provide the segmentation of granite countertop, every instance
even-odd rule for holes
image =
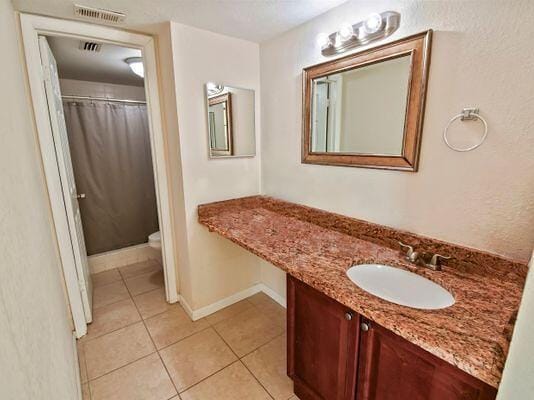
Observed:
[[[505,361],[527,270],[526,264],[507,260],[491,254],[446,243],[379,225],[263,196],[254,196],[199,206],[199,222],[285,271],[344,305],[435,355],[494,387],[498,387]],[[365,292],[348,279],[345,272],[351,265],[364,263],[390,264],[417,273],[443,286],[454,295],[456,303],[449,308],[438,310],[420,310],[393,304]],[[418,245],[420,249],[455,256],[440,272],[407,263],[396,248],[396,239]]]

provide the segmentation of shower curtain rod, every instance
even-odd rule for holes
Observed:
[[[102,101],[119,102],[123,103],[138,104],[146,104],[146,101],[133,100],[123,99],[119,99],[103,97],[80,96],[70,95],[63,95],[62,98],[65,99],[81,100]]]

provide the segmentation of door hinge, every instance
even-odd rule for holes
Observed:
[[[80,292],[83,294],[85,294],[87,290],[86,289],[85,281],[81,279],[78,281]]]

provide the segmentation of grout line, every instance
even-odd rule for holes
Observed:
[[[271,394],[264,386],[256,376],[245,364],[242,360],[242,358],[251,353],[248,353],[242,357],[239,356],[233,349],[230,345],[215,328],[214,330],[221,339],[230,349],[238,359],[237,362],[240,362],[245,368],[253,377],[258,383],[273,400],[274,398]],[[257,350],[256,348],[254,351]],[[264,345],[260,346],[261,347]],[[230,364],[231,365],[234,363]]]
[[[157,351],[161,351],[170,347],[186,339],[199,333],[203,332],[208,329],[213,327],[211,327],[209,325],[204,328],[194,332],[188,335],[183,337],[176,341],[170,344],[164,346],[157,350]]]
[[[154,351],[139,358],[135,360],[128,362],[128,363],[116,368],[94,378],[88,380],[87,384],[88,383],[98,380],[119,370],[126,367],[131,365],[148,357],[153,355],[154,354],[158,351]]]
[[[145,320],[141,317],[141,320],[146,331],[153,345],[160,360],[160,361],[164,368],[166,372],[167,376],[174,388],[176,393],[179,397],[180,399],[179,392],[165,363],[161,356],[160,351],[157,347],[155,342],[146,324]],[[128,293],[129,293],[131,297],[135,307],[140,316],[141,316],[141,314],[139,310],[137,305],[133,299],[133,297],[129,289],[127,287]],[[173,396],[171,398],[175,396],[173,394]]]
[[[267,389],[259,379],[248,367],[243,361],[242,359],[239,359],[239,361],[252,376],[270,397],[274,400],[274,397]]]
[[[215,372],[203,378],[194,384],[193,384],[180,392],[182,394],[212,377],[217,374],[236,363],[240,362],[239,358]]]
[[[92,381],[94,381],[100,378],[110,374],[120,369],[130,365],[147,357],[157,352],[157,348],[156,348],[145,324],[143,323],[149,337],[154,346],[154,352],[152,352],[135,360],[128,362],[128,363],[107,372],[97,377],[92,378],[90,379],[88,375],[88,385]],[[141,320],[118,329],[108,333],[115,332],[143,321],[142,318]],[[126,287],[128,294],[129,298],[134,304],[139,315],[140,314],[128,288]],[[106,334],[99,336],[100,338],[108,334]],[[86,341],[94,340],[90,339]],[[90,387],[92,385],[89,385],[89,389]],[[127,299],[122,299],[125,300]],[[85,342],[84,345],[85,347]]]
[[[122,366],[107,372],[107,373],[92,379],[88,378],[87,383],[90,396],[92,397],[90,382],[94,381],[154,354],[156,352],[176,392],[179,400],[181,398],[180,394],[190,389],[220,372],[239,361],[245,368],[265,391],[271,399],[275,399],[258,378],[247,366],[242,360],[243,359],[260,348],[267,345],[273,341],[286,334],[286,330],[268,341],[240,357],[225,340],[215,327],[215,325],[235,317],[249,310],[248,309],[226,318],[213,324],[205,317],[200,320],[204,319],[207,323],[207,327],[184,337],[168,345],[158,349],[146,324],[147,320],[167,312],[168,310],[153,315],[147,318],[143,318],[135,301],[134,297],[157,290],[161,290],[161,288],[153,289],[146,292],[140,293],[133,296],[130,290],[126,285],[126,280],[120,272],[119,268],[117,267],[121,279],[125,285],[130,299],[133,303],[141,319],[133,323],[103,334],[94,338],[86,340],[90,341],[116,331],[141,322],[145,328],[156,351],[130,362]],[[165,363],[162,358],[160,352],[165,349],[182,341],[192,336],[202,332],[210,328],[215,332],[235,356],[236,360],[207,376],[191,386],[185,388],[180,392],[178,390]],[[246,298],[242,300],[247,301],[254,309],[259,309],[262,307],[253,303]],[[171,399],[177,395],[172,395]],[[119,282],[115,280],[113,283]],[[139,274],[138,276],[145,274]]]

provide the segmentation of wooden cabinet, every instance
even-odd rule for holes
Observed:
[[[359,316],[332,299],[293,278],[289,277],[287,283],[288,301],[288,375],[293,379],[295,394],[302,400],[353,400],[355,395],[358,339]]]
[[[368,330],[360,332],[359,361],[357,387],[357,400],[398,400],[402,399],[419,400],[493,400],[497,394],[495,389],[395,334],[373,322],[362,319]]]
[[[293,379],[295,393],[302,400],[493,400],[496,396],[496,390],[488,385],[429,353],[379,325],[360,316],[323,294],[292,277],[288,277],[288,375]]]

